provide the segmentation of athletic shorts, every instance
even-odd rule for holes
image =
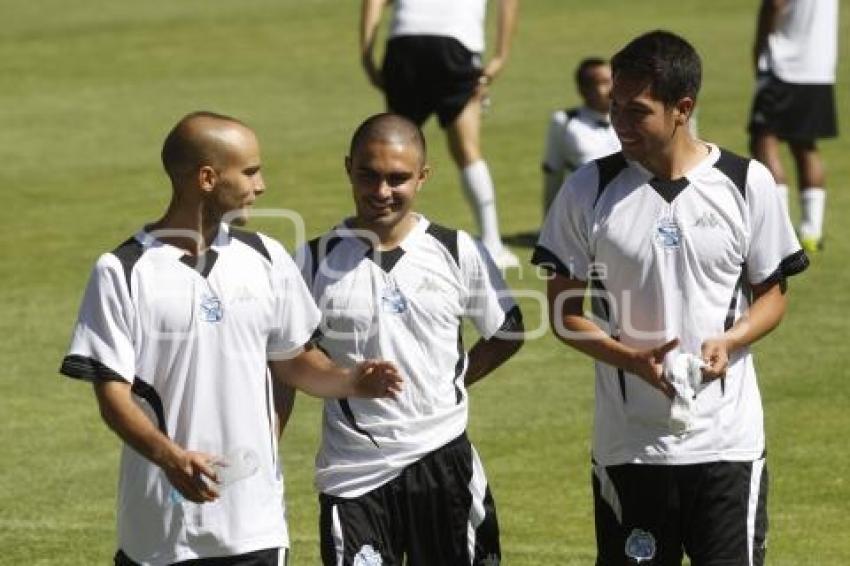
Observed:
[[[758,79],[748,127],[750,134],[769,132],[786,141],[812,142],[817,139],[836,137],[838,132],[834,96],[834,88],[832,84],[797,84],[784,82],[771,74],[763,74]]]
[[[233,556],[194,559],[175,563],[171,566],[288,566],[288,548],[271,548]],[[114,566],[139,566],[136,562],[132,561],[122,550],[118,550],[114,558]]]
[[[768,524],[766,511],[768,484],[767,471],[764,458],[751,462],[717,462],[689,465],[657,465],[629,464],[604,467],[595,464],[592,477],[597,543],[597,566],[614,566],[641,563],[657,566],[680,566],[685,551],[695,566],[760,566],[764,564],[766,537]],[[639,557],[646,561],[628,561]]]
[[[494,503],[477,453],[464,434],[403,470],[399,477],[357,498],[346,499],[320,494],[320,531],[322,560],[325,566],[415,566],[461,566],[498,564],[501,557],[498,526]]]
[[[436,113],[442,128],[452,124],[476,92],[482,72],[479,55],[472,52],[453,37],[423,36],[397,36],[388,41],[382,70],[387,106],[391,111],[407,117],[421,126],[432,113]]]

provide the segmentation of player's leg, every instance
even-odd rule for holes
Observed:
[[[494,502],[477,452],[464,435],[428,455],[405,471],[406,521],[408,527],[407,562],[408,566],[487,566],[499,564],[501,560],[498,522]]]
[[[679,520],[680,510],[675,478],[676,466],[642,465],[629,465],[605,466],[594,465],[592,479],[597,547],[596,566],[629,566],[643,562],[659,566],[680,566],[683,555]]]
[[[767,507],[768,478],[764,458],[753,462],[717,462],[689,466],[693,472],[681,482],[683,506],[691,511],[684,518],[685,532],[683,536],[686,550],[693,566],[719,566],[743,564],[753,566],[764,565],[767,528]]]
[[[785,173],[780,158],[780,140],[789,131],[793,131],[794,124],[790,124],[788,118],[793,107],[794,93],[791,86],[768,73],[762,74],[757,78],[756,89],[751,109],[748,126],[750,137],[750,152],[753,157],[764,164],[771,172],[777,184],[783,203],[788,211],[788,186]]]
[[[350,566],[354,564],[380,564],[384,566],[401,566],[403,550],[400,534],[399,516],[394,494],[397,490],[397,479],[357,498],[347,499],[320,495],[320,540],[322,561],[325,566]]]
[[[752,156],[766,166],[772,174],[780,192],[780,196],[785,207],[786,213],[789,209],[789,191],[785,173],[780,156],[780,151],[781,141],[776,135],[765,129],[759,129],[750,133],[750,151]]]
[[[821,246],[826,199],[825,182],[825,175],[823,163],[814,141],[795,141],[789,142],[798,175],[801,207],[801,219],[799,229],[801,242],[806,251],[816,251]]]

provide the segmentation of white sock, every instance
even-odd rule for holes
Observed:
[[[801,193],[801,204],[802,212],[801,217],[800,232],[802,237],[807,237],[820,238],[822,234],[825,209],[826,192],[823,188],[815,187],[810,187],[804,189]]]
[[[779,192],[781,201],[782,201],[785,212],[790,216],[789,205],[789,189],[787,184],[777,184],[777,188]]]
[[[460,176],[465,195],[474,211],[482,242],[488,250],[493,255],[502,250],[502,245],[496,210],[494,187],[487,164],[484,160],[479,160],[461,169]]]

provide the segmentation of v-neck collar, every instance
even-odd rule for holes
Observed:
[[[362,247],[364,256],[372,261],[388,274],[411,247],[416,243],[414,242],[428,229],[429,221],[417,213],[417,222],[396,247],[388,250],[376,250],[372,242],[360,235],[361,231],[351,227],[352,218],[346,219],[336,230],[340,236],[355,238]]]
[[[684,190],[692,184],[692,180],[700,175],[703,170],[712,166],[716,163],[720,155],[720,150],[715,144],[699,141],[705,144],[709,149],[709,153],[695,165],[679,178],[672,180],[665,180],[655,177],[653,173],[637,161],[630,161],[647,179],[646,183],[652,187],[668,204],[673,202]]]
[[[218,231],[211,244],[203,253],[196,256],[188,253],[184,250],[160,239],[149,231],[149,226],[144,226],[136,233],[135,237],[145,249],[154,247],[161,249],[184,265],[195,271],[202,277],[207,279],[220,255],[216,248],[220,248],[228,242],[230,237],[229,226],[225,223],[220,223]],[[169,230],[162,230],[163,234],[168,236]],[[173,231],[173,235],[179,235],[178,231]]]

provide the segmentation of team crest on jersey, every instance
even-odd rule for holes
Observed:
[[[383,562],[380,553],[375,550],[371,545],[365,544],[353,558],[353,566],[382,566]]]
[[[219,298],[212,295],[205,295],[202,299],[200,307],[200,315],[202,320],[208,322],[220,322],[223,317],[223,307]]]
[[[625,545],[625,555],[636,564],[650,561],[654,558],[656,551],[656,542],[652,534],[641,529],[635,529],[632,530],[627,539]]]
[[[678,249],[681,244],[681,231],[678,223],[673,216],[660,218],[656,225],[656,240],[661,247],[665,249],[672,250]]]
[[[398,287],[388,287],[382,292],[381,301],[382,310],[395,314],[401,314],[408,310],[408,304],[407,300]]]

